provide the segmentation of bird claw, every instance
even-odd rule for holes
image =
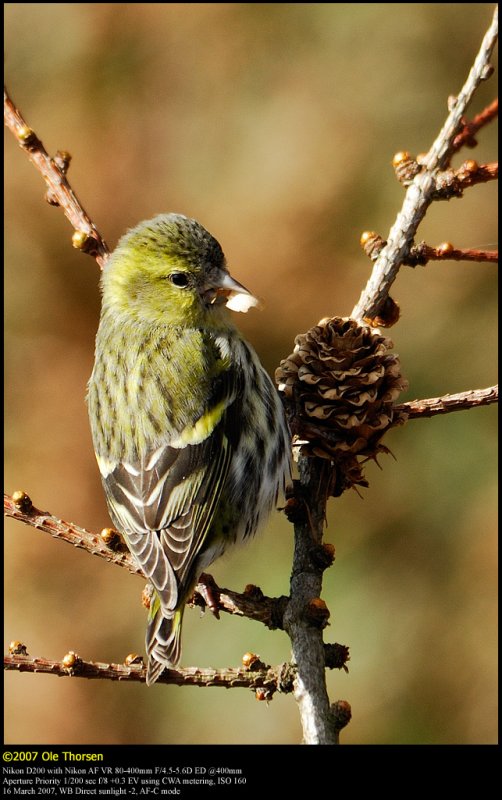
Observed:
[[[202,573],[200,576],[194,592],[194,603],[197,605],[202,605],[204,609],[207,607],[216,618],[219,619],[219,613],[220,593],[218,587],[210,574]]]

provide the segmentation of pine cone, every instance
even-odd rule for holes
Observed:
[[[306,333],[296,337],[294,353],[282,361],[276,372],[276,380],[285,399],[293,436],[293,444],[302,455],[319,457],[330,460],[335,468],[336,475],[331,493],[337,495],[354,485],[368,486],[358,458],[362,457],[363,461],[376,457],[379,452],[389,452],[379,441],[389,426],[405,422],[405,416],[398,418],[392,407],[401,391],[407,389],[409,383],[401,377],[399,358],[389,350],[394,346],[389,339],[349,318],[334,317],[321,320],[319,324]]]

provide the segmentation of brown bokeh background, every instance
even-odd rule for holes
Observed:
[[[6,81],[13,98],[50,153],[66,148],[74,156],[68,177],[110,247],[127,227],[161,212],[176,211],[198,218],[221,242],[234,275],[264,300],[265,308],[237,320],[271,372],[292,349],[294,336],[327,315],[349,315],[371,270],[357,240],[364,229],[387,233],[404,197],[389,165],[395,151],[426,152],[445,119],[447,96],[460,90],[491,18],[493,4],[6,4]],[[496,741],[496,411],[491,407],[408,424],[385,439],[394,454],[366,467],[370,489],[330,501],[326,539],[336,545],[337,561],[325,576],[324,597],[332,612],[326,639],[351,646],[350,673],[329,673],[330,698],[350,701],[354,719],[342,737],[345,743],[492,743]],[[6,132],[5,408],[6,491],[25,489],[38,507],[97,531],[109,522],[92,450],[84,400],[99,312],[98,270],[93,260],[71,249],[71,230],[62,213],[43,202],[43,181]],[[153,687],[10,673],[6,674],[5,738],[8,743],[298,743],[301,733],[294,699],[277,695],[269,707],[244,690]],[[141,580],[21,524],[6,522],[5,648],[12,638],[27,643],[29,654],[59,659],[71,648],[90,661],[121,661],[131,651],[143,652],[145,614],[140,602]],[[494,265],[449,262],[400,271],[394,292],[403,316],[391,334],[410,385],[407,400],[491,385],[496,381],[496,281]],[[184,664],[221,667],[238,664],[247,649],[273,664],[290,658],[287,635],[224,614],[220,621],[189,609],[184,628]],[[240,590],[251,581],[271,595],[288,593],[293,531],[278,514],[260,538],[216,563],[212,571],[219,584]],[[496,186],[470,188],[463,199],[432,206],[418,237],[434,245],[448,239],[461,248],[496,245]],[[496,159],[496,125],[480,133],[478,150],[460,154],[484,162]],[[472,115],[494,98],[494,78],[478,91]]]

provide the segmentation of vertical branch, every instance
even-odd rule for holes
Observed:
[[[323,602],[319,599],[321,594],[323,565],[315,558],[322,543],[328,483],[331,479],[328,469],[329,462],[302,456],[299,460],[300,478],[300,500],[305,511],[295,523],[295,542],[290,590],[291,598],[284,616],[284,626],[291,640],[293,657],[298,669],[294,692],[299,709],[305,744],[338,744],[338,733],[331,712],[325,677],[325,656],[322,629],[327,623],[328,612]]]
[[[455,101],[442,129],[430,149],[426,159],[423,171],[419,172],[408,187],[402,207],[387,237],[387,242],[375,262],[368,282],[351,314],[354,319],[360,320],[370,317],[374,317],[387,297],[391,286],[397,276],[398,272],[408,253],[417,229],[434,197],[436,186],[436,172],[444,167],[454,147],[454,140],[459,131],[464,113],[480,83],[491,75],[489,61],[496,42],[498,34],[498,12],[495,8],[493,20],[483,40],[478,54],[464,86]]]
[[[291,583],[291,599],[284,616],[284,627],[291,639],[293,655],[298,671],[294,690],[300,713],[305,744],[338,744],[337,705],[330,706],[325,679],[325,659],[322,632],[329,614],[321,598],[323,562],[318,556],[321,549],[327,497],[331,494],[330,462],[323,463],[319,458],[299,457],[300,481],[296,499],[306,512],[295,520],[295,545]],[[489,61],[498,35],[498,15],[496,9],[493,20],[484,38],[476,59],[462,90],[450,108],[448,118],[432,146],[424,163],[409,185],[403,205],[389,234],[386,245],[376,259],[369,281],[351,315],[355,321],[374,316],[388,296],[389,289],[408,253],[417,229],[434,197],[437,172],[445,167],[453,150],[455,137],[462,123],[463,115],[477,88],[490,74]],[[293,354],[289,360],[293,373],[292,382],[298,378],[300,357]],[[284,387],[289,383],[283,375]],[[296,353],[300,345],[297,337]]]

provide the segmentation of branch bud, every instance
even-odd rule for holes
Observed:
[[[17,640],[15,640],[10,642],[9,647],[9,652],[11,655],[28,656],[27,648],[25,644]]]
[[[82,231],[75,231],[72,237],[72,244],[74,248],[81,250],[85,250],[86,246],[88,242],[91,237],[86,232]]]
[[[323,629],[328,625],[328,621],[330,614],[325,602],[320,598],[314,598],[308,602],[305,611],[305,619],[314,627]]]
[[[31,499],[28,494],[21,490],[17,490],[13,493],[12,498],[14,504],[20,511],[27,512],[31,511],[32,507],[32,503]]]
[[[136,653],[131,653],[126,656],[124,661],[124,665],[127,666],[139,665],[144,666],[144,661],[142,656]]]
[[[352,714],[350,704],[344,700],[339,700],[332,704],[330,709],[336,730],[340,731],[342,729],[350,722]]]

